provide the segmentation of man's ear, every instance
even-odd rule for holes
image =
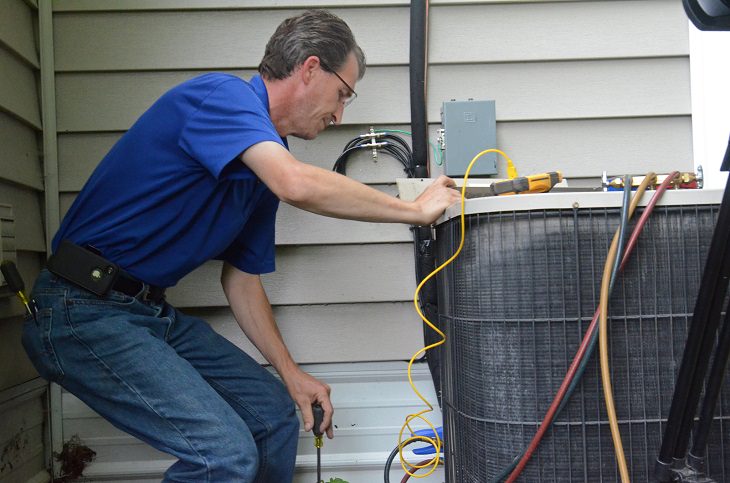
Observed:
[[[321,69],[320,65],[320,59],[316,56],[313,55],[306,58],[300,67],[299,74],[304,84],[308,85],[316,75],[318,75]]]

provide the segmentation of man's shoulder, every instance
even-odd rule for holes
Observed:
[[[249,86],[248,82],[234,75],[220,72],[211,72],[194,77],[178,85],[177,88],[182,90],[189,89],[207,89],[214,90],[224,84],[236,88],[243,88]]]

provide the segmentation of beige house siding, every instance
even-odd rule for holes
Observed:
[[[436,129],[441,102],[453,98],[496,99],[499,147],[511,154],[521,173],[561,169],[567,177],[596,179],[607,167],[618,172],[691,168],[691,141],[687,23],[680,4],[668,1],[551,2],[525,3],[473,2],[463,5],[435,1],[430,10],[428,117]],[[221,70],[247,77],[254,73],[268,36],[282,19],[297,12],[297,1],[266,9],[266,2],[220,2],[209,8],[209,2],[114,2],[114,6],[78,1],[56,1],[54,18],[56,55],[61,205],[67,207],[101,156],[151,103],[168,88],[203,71]],[[307,279],[281,288],[276,275],[264,277],[269,289],[285,291],[274,297],[274,305],[373,302],[407,302],[414,280],[409,256],[400,244],[409,244],[410,234],[406,227],[327,220],[282,206],[278,229],[280,273],[289,274],[288,266],[314,271],[322,264],[343,268],[328,276],[324,268],[321,281],[336,286],[356,279],[359,294],[345,301],[324,295],[306,299]],[[359,100],[347,110],[343,126],[329,130],[311,144],[292,139],[292,152],[305,161],[329,168],[347,141],[370,126],[407,128],[410,114],[408,90],[408,5],[404,2],[386,2],[382,6],[353,2],[328,2],[334,11],[349,22],[368,57],[369,70],[358,86]],[[217,269],[205,267],[171,291],[171,298],[191,307],[225,303],[219,294],[212,303],[209,292],[220,293]],[[353,176],[392,192],[394,178],[402,175],[395,163],[382,156],[376,165],[365,156],[351,163]],[[418,345],[408,342],[396,353],[378,350],[384,342],[402,334],[396,326],[418,331],[418,321],[412,317],[375,336],[371,360],[403,359]],[[375,297],[370,292],[379,290],[390,259],[400,260],[392,284],[403,289]],[[333,362],[332,353],[303,354],[303,362]],[[361,244],[362,259],[350,259],[344,244]],[[376,261],[379,268],[360,274],[362,260]],[[286,338],[289,327],[298,323],[295,311],[293,320],[279,320]],[[176,297],[177,290],[186,290],[184,297]]]
[[[14,260],[29,290],[44,260],[45,246],[43,223],[43,181],[40,147],[41,120],[38,91],[39,65],[37,35],[37,10],[34,3],[20,0],[4,0],[0,13],[0,129],[0,214],[3,219],[0,223],[2,258]],[[47,445],[47,384],[38,377],[20,344],[24,307],[10,292],[6,286],[0,286],[0,483],[23,481],[46,477],[45,468],[48,460]]]
[[[558,169],[577,184],[595,183],[606,168],[614,174],[692,169],[688,39],[688,24],[677,0],[537,1],[431,1],[427,116],[434,139],[442,101],[453,99],[496,99],[498,147],[508,152],[522,174]],[[253,75],[269,35],[281,20],[311,6],[329,7],[349,23],[368,57],[368,73],[357,86],[358,100],[346,111],[343,125],[328,130],[313,142],[291,139],[291,151],[302,160],[329,169],[347,141],[371,127],[409,129],[409,7],[407,1],[359,1],[153,0],[58,0],[53,3],[61,212],[66,210],[101,157],[155,99],[172,86],[199,73],[216,70],[247,77]],[[281,330],[296,359],[302,363],[386,363],[408,359],[421,345],[421,324],[409,306],[415,284],[411,237],[409,227],[330,220],[281,206],[277,231],[277,272],[264,278]],[[208,319],[217,329],[261,359],[236,327],[218,283],[220,265],[212,262],[198,269],[170,291],[170,301]],[[108,436],[105,424],[66,393],[65,429],[79,428],[111,458],[155,461],[160,457],[116,433]],[[403,175],[396,163],[384,155],[375,162],[365,155],[352,159],[347,173],[386,192],[395,193],[394,179]],[[370,421],[375,433],[396,433],[398,425],[384,416]],[[344,442],[329,445],[330,454],[349,454]],[[395,440],[378,440],[376,451],[387,453]],[[148,477],[165,465],[149,463]],[[129,452],[116,452],[117,445],[129,445]],[[372,397],[386,406],[388,397]]]

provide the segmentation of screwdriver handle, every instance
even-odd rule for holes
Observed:
[[[34,319],[36,318],[37,308],[34,301],[29,300],[24,293],[24,282],[14,263],[8,260],[0,262],[0,271],[9,287],[18,297],[25,306],[29,313]]]
[[[312,410],[314,418],[314,422],[312,430],[315,437],[320,437],[324,434],[321,430],[321,425],[323,421],[324,415],[324,411],[320,404],[314,403],[312,406]]]
[[[6,260],[1,262],[0,263],[0,270],[4,277],[6,282],[11,290],[15,293],[23,292],[25,287],[21,276],[17,269],[16,265],[12,261]]]

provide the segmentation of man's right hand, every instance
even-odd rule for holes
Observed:
[[[454,180],[443,175],[438,178],[422,192],[414,202],[418,205],[423,217],[422,221],[419,225],[427,225],[436,221],[444,212],[448,207],[460,200],[460,192],[453,188],[456,186]]]

